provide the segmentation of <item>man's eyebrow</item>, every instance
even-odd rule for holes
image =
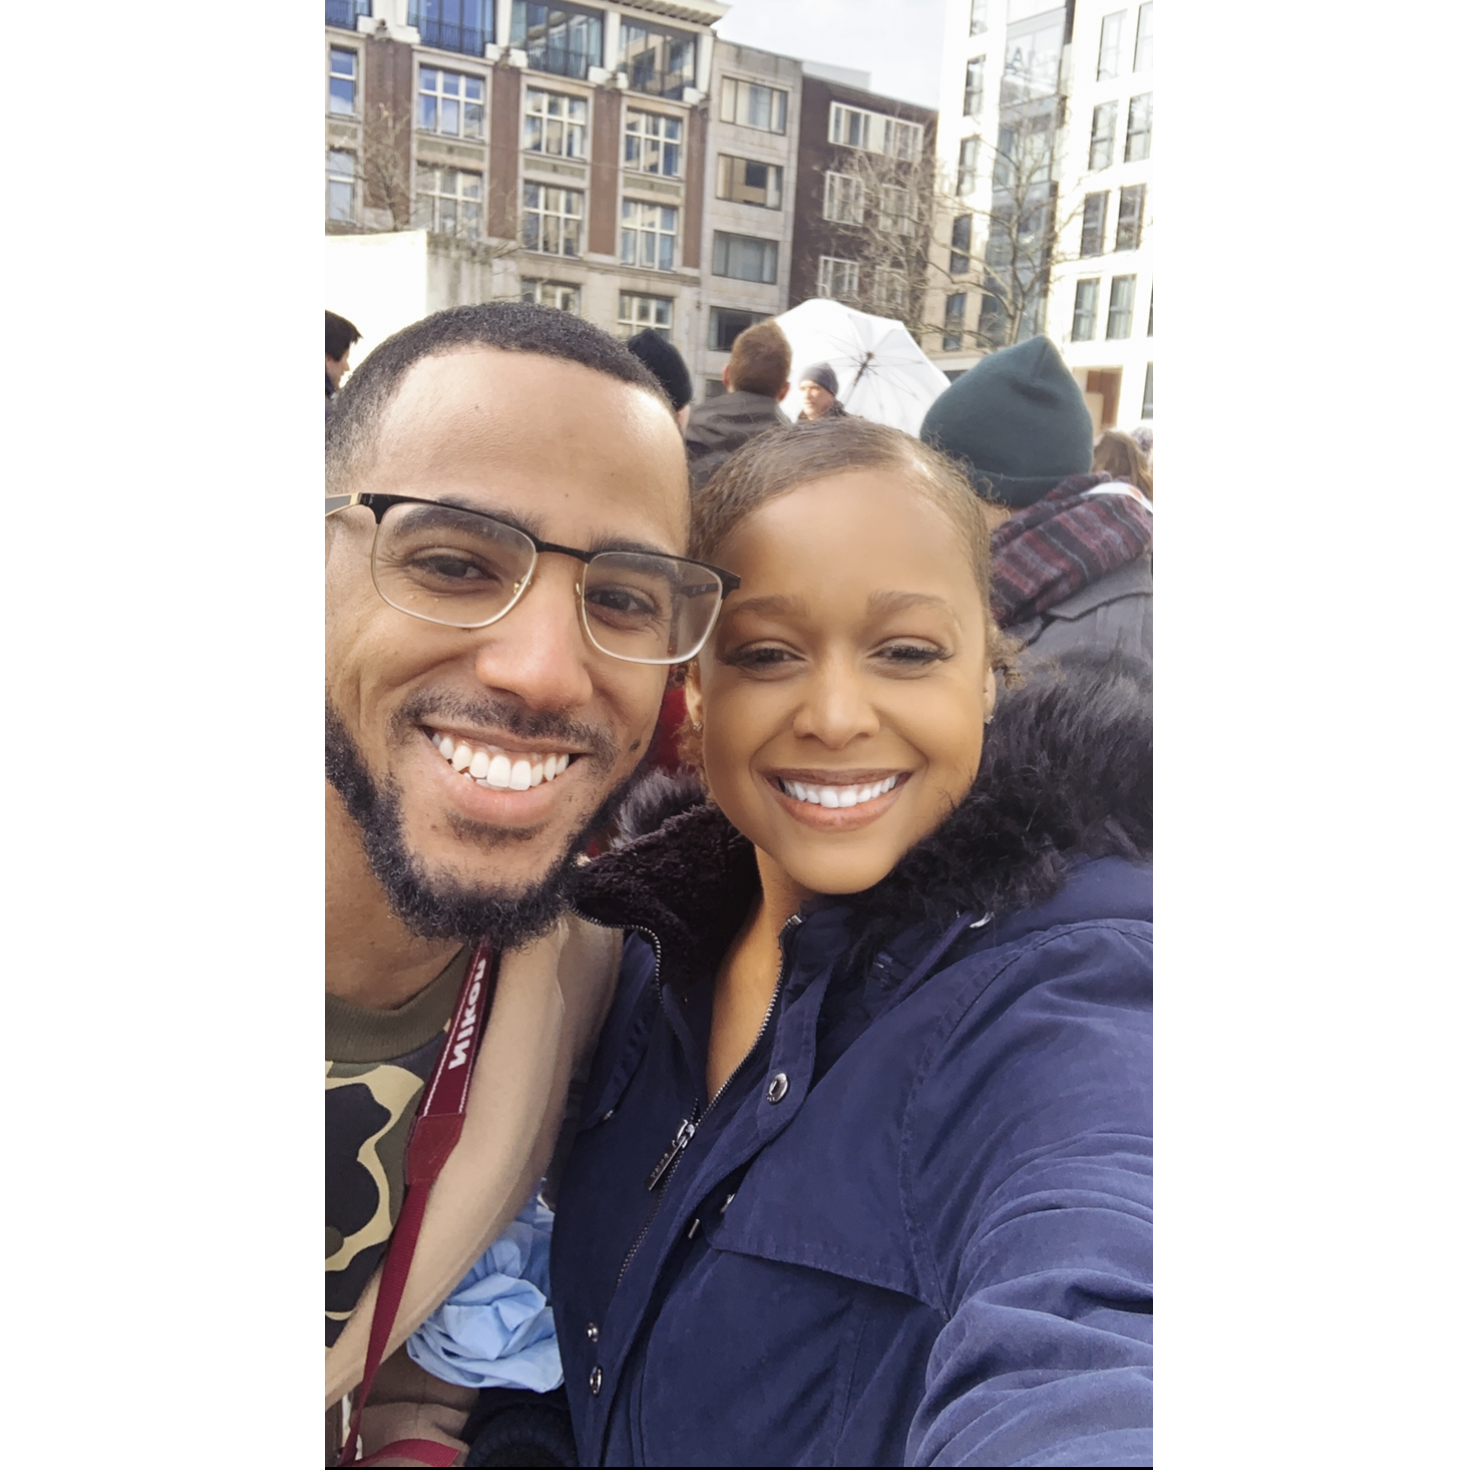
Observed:
[[[544,521],[538,517],[529,517],[517,511],[476,503],[458,495],[447,494],[434,498],[436,504],[489,516],[535,538],[548,541],[556,539],[544,535]],[[593,537],[589,545],[577,548],[592,553],[607,551],[620,551],[657,556],[680,556],[680,552],[670,551],[667,547],[610,533]],[[422,505],[415,508],[429,513],[431,506]]]

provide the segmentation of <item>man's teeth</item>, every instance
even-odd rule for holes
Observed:
[[[828,808],[843,808],[861,805],[895,788],[899,778],[895,775],[882,781],[866,785],[844,785],[840,786],[818,785],[778,779],[781,790],[789,796],[801,801]]]
[[[478,784],[489,789],[522,791],[553,780],[567,769],[572,757],[564,753],[550,753],[512,758],[506,754],[475,747],[446,735],[431,737],[441,755],[453,768]]]

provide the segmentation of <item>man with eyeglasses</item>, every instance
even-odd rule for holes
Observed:
[[[611,993],[621,937],[564,913],[563,888],[592,834],[605,829],[647,749],[671,667],[694,656],[737,578],[684,558],[689,489],[681,436],[660,385],[630,353],[597,328],[562,311],[506,302],[442,311],[387,339],[356,371],[334,406],[327,438],[327,1398],[331,1457],[344,1440],[337,1405],[383,1359],[360,1416],[363,1454],[395,1441],[392,1463],[452,1463],[474,1391],[441,1383],[411,1362],[401,1347],[523,1206],[545,1173],[563,1121],[569,1082],[590,1053]],[[456,1135],[423,1172],[450,1096],[466,1076]]]

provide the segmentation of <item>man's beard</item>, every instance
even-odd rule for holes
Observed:
[[[566,906],[566,896],[581,855],[593,836],[608,829],[638,771],[617,786],[540,880],[519,891],[494,885],[470,886],[447,874],[432,874],[406,844],[400,790],[391,777],[375,782],[350,732],[329,701],[326,707],[326,775],[359,828],[365,855],[397,918],[414,934],[424,939],[473,941],[487,934],[501,951],[519,947],[551,930]],[[581,757],[606,769],[615,749],[605,734],[504,706],[452,706],[442,699],[421,699],[394,718],[395,733],[406,734],[428,713],[469,715],[477,723],[533,739],[572,735],[571,739],[547,741],[550,745],[593,746],[593,754]],[[517,831],[496,832],[463,824],[459,834],[467,840],[493,846],[522,839]]]

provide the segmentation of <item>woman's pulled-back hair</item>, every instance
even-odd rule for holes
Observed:
[[[1111,428],[1103,433],[1095,449],[1092,471],[1110,474],[1115,479],[1131,484],[1141,491],[1151,502],[1153,498],[1153,481],[1147,458],[1142,449],[1131,436]]]

